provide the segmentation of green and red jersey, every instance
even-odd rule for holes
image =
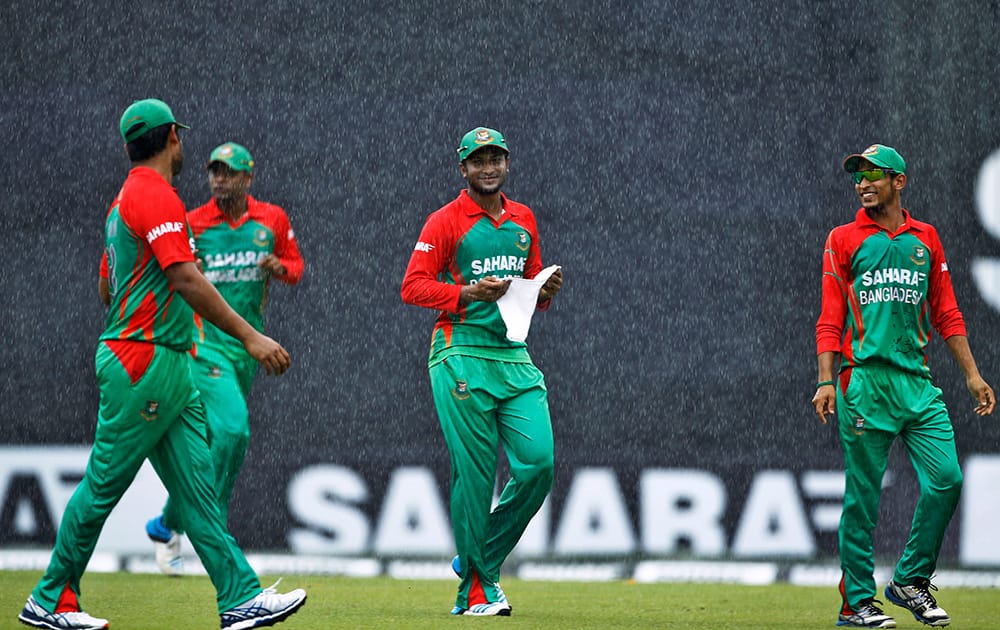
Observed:
[[[262,259],[272,253],[278,257],[286,271],[278,280],[288,284],[296,284],[303,275],[304,265],[289,219],[283,209],[276,205],[259,201],[247,195],[248,210],[238,220],[232,221],[220,210],[215,199],[188,213],[187,218],[192,230],[199,255],[203,262],[203,272],[229,305],[257,330],[262,332],[264,328],[264,309],[267,299],[271,275],[262,271],[258,264]],[[240,342],[195,314],[195,322],[197,329],[196,346],[205,345],[233,359],[246,357],[245,350]]]
[[[175,263],[194,262],[193,241],[186,218],[185,208],[176,191],[157,171],[147,167],[135,167],[130,172],[106,217],[105,232],[105,250],[100,274],[108,279],[111,300],[105,330],[99,339],[111,342],[124,341],[147,342],[182,351],[190,350],[192,343],[191,308],[170,286],[164,270]],[[120,344],[108,343],[121,358],[123,350]],[[134,362],[123,360],[126,365]]]
[[[827,239],[823,263],[822,310],[816,326],[817,352],[841,352],[841,369],[867,365],[890,366],[913,374],[930,377],[925,350],[934,328],[944,338],[966,334],[965,322],[957,304],[943,248],[936,229],[929,224],[915,220],[903,209],[904,223],[894,234],[880,226],[861,207],[852,223],[833,228]]]
[[[402,284],[401,295],[404,302],[440,311],[432,336],[429,364],[433,365],[454,353],[512,362],[530,362],[525,343],[510,341],[496,303],[476,302],[466,305],[459,305],[461,286],[475,283],[488,276],[499,278],[533,278],[542,270],[542,265],[536,221],[531,209],[502,195],[503,215],[495,222],[463,189],[456,199],[430,215],[424,225],[409,262]]]

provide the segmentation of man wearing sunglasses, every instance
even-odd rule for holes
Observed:
[[[943,338],[965,376],[967,387],[978,403],[975,414],[989,415],[995,407],[995,394],[979,373],[967,339],[965,323],[956,300],[940,238],[934,226],[913,219],[901,204],[901,193],[907,182],[905,161],[893,148],[877,144],[844,159],[844,168],[852,176],[861,204],[854,221],[831,230],[824,251],[821,312],[816,327],[819,381],[812,403],[822,423],[836,412],[844,454],[846,482],[839,536],[842,605],[837,626],[896,628],[896,621],[879,607],[874,576],[873,532],[877,521],[881,485],[892,443],[900,437],[916,472],[920,491],[907,544],[883,593],[891,603],[908,609],[918,621],[931,626],[947,626],[951,619],[931,595],[933,575],[944,533],[957,506],[963,479],[958,460],[952,425],[940,391],[932,382],[925,351],[933,329]]]

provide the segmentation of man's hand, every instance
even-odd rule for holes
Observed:
[[[510,285],[511,280],[500,280],[493,276],[486,276],[475,284],[467,285],[463,285],[461,290],[460,303],[466,305],[476,301],[489,302],[495,302],[506,293]]]
[[[983,380],[981,376],[975,376],[967,382],[967,386],[970,392],[977,401],[978,405],[974,410],[978,415],[983,416],[989,415],[993,412],[996,402],[995,394],[990,386]]]
[[[291,366],[291,359],[289,354],[279,343],[267,336],[259,333],[255,336],[251,336],[244,345],[247,352],[262,365],[269,375],[281,375]]]
[[[826,424],[828,420],[827,416],[831,416],[835,414],[835,409],[836,391],[835,386],[830,384],[818,387],[812,401],[814,408],[822,423]]]
[[[258,267],[264,271],[272,275],[277,276],[285,275],[286,270],[276,255],[272,253],[266,256],[258,262]]]
[[[563,277],[561,268],[554,271],[541,288],[539,292],[538,301],[539,303],[550,299],[556,295],[561,288]]]

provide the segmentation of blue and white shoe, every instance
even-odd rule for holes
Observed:
[[[456,605],[451,612],[452,615],[489,616],[510,616],[512,609],[508,602],[505,601],[501,602],[496,602],[477,604],[470,606],[467,610]]]
[[[183,559],[181,553],[181,536],[166,526],[162,514],[147,521],[146,528],[147,536],[154,542],[155,558],[158,566],[165,575],[174,577],[183,575]]]
[[[459,555],[455,555],[451,562],[451,567],[454,572],[456,576],[461,577],[461,570],[460,559]]]
[[[29,597],[18,619],[23,623],[27,625],[50,630],[103,630],[109,628],[108,620],[96,618],[82,611],[59,613],[50,613],[40,606],[33,596]]]
[[[929,590],[937,590],[927,578],[915,580],[912,585],[899,585],[890,579],[884,591],[886,598],[895,605],[908,609],[917,621],[930,626],[941,627],[949,625],[951,620],[948,614],[938,606],[936,600]]]
[[[256,596],[240,605],[224,612],[220,616],[222,630],[241,630],[267,626],[271,626],[282,621],[296,612],[304,605],[308,594],[302,589],[297,589],[285,594],[279,594],[274,590],[279,581]]]

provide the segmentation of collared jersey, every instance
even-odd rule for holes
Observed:
[[[506,339],[506,328],[496,303],[480,302],[460,306],[459,299],[462,285],[473,284],[488,276],[500,278],[534,278],[542,268],[535,217],[530,208],[501,195],[504,211],[498,222],[494,220],[463,189],[456,199],[431,214],[426,221],[411,256],[402,284],[401,294],[405,303],[440,310],[432,335],[429,364],[434,364],[453,354],[462,354],[512,362],[530,362],[525,343]]]
[[[130,172],[106,217],[104,258],[101,272],[108,278],[110,301],[105,330],[99,339],[106,341],[135,341],[152,343],[183,351],[190,350],[192,342],[191,307],[171,288],[164,270],[173,264],[194,261],[193,242],[182,202],[173,187],[156,171],[147,167],[135,167]]]
[[[822,309],[816,327],[817,352],[841,352],[841,369],[870,364],[894,367],[921,376],[930,376],[925,349],[935,328],[943,338],[966,334],[964,320],[957,304],[943,248],[936,229],[929,224],[912,219],[907,211],[903,211],[905,221],[896,233],[892,233],[880,226],[861,208],[857,213],[854,222],[834,228],[827,238],[823,262]]]
[[[296,284],[304,272],[304,263],[287,215],[279,206],[259,201],[247,195],[248,210],[237,221],[230,221],[219,208],[214,198],[204,205],[188,213],[188,218],[195,240],[196,248],[203,263],[203,273],[232,308],[257,330],[262,332],[264,328],[264,309],[267,299],[271,275],[263,272],[257,265],[263,258],[272,253],[279,258],[286,271],[285,275],[275,277],[288,284]],[[221,352],[233,359],[247,356],[241,342],[196,315],[196,348],[205,345]]]

